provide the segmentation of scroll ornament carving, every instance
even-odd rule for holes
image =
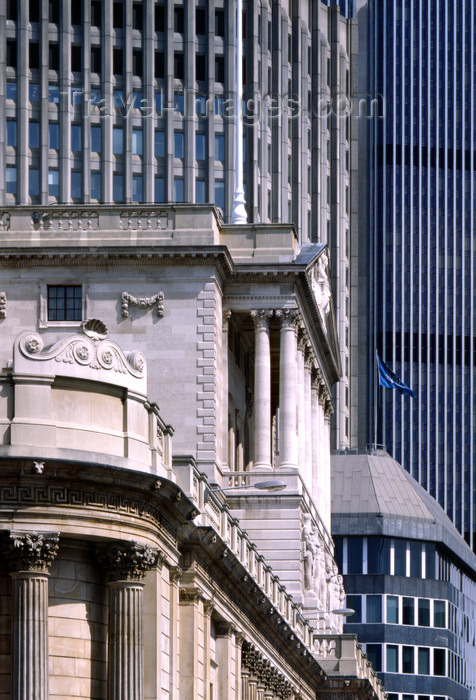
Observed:
[[[4,292],[0,292],[0,319],[2,320],[6,318],[6,308],[7,302],[6,293]]]
[[[63,339],[44,351],[42,337],[34,332],[24,332],[17,341],[20,352],[28,359],[42,361],[54,360],[59,363],[77,364],[99,370],[110,370],[124,374],[130,374],[137,378],[141,378],[144,374],[146,366],[145,358],[141,352],[135,351],[125,352],[115,343],[106,339],[107,331],[106,327],[99,321],[93,319],[82,324],[84,335],[76,334]],[[92,321],[98,322],[93,325]]]
[[[138,298],[133,296],[124,290],[121,297],[122,301],[122,315],[124,319],[130,318],[129,306],[131,305],[141,309],[152,308],[156,303],[157,305],[156,315],[161,319],[164,315],[164,292],[159,292],[152,297]]]
[[[12,572],[26,571],[30,572],[47,573],[51,564],[57,553],[58,549],[59,533],[52,532],[48,533],[39,533],[35,532],[27,533],[18,533],[10,532],[5,547],[5,556],[10,566]]]
[[[110,582],[117,581],[141,581],[147,572],[156,565],[160,555],[159,550],[146,545],[142,545],[136,542],[113,543],[104,547],[98,547],[97,552],[97,559],[102,566],[105,574],[106,580]]]

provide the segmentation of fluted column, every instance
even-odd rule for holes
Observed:
[[[254,419],[254,457],[253,464],[254,468],[271,469],[271,365],[269,323],[273,310],[251,310],[255,331],[254,391],[254,405],[253,409]]]
[[[143,579],[146,572],[156,564],[158,557],[158,551],[147,546],[132,542],[113,544],[98,550],[98,560],[103,565],[108,587],[108,663],[107,696],[108,700],[143,700],[144,694],[143,687],[144,683],[143,630]]]
[[[13,700],[48,700],[48,570],[58,550],[59,533],[15,533],[11,532],[7,541],[5,551],[10,568],[10,574],[12,578],[13,610],[12,620]]]
[[[295,322],[297,315],[297,310],[279,310],[277,315],[281,322],[280,339],[279,391],[279,407],[280,411],[279,422],[279,466],[296,468],[298,464],[297,417],[297,369],[296,365],[297,347],[297,339]]]

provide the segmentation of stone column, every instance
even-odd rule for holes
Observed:
[[[218,665],[217,690],[216,698],[233,698],[232,685],[232,681],[233,671],[232,667],[233,653],[233,629],[231,623],[227,622],[220,622],[215,624],[216,650],[216,661]]]
[[[274,311],[266,310],[252,310],[251,315],[254,323],[255,331],[254,391],[254,457],[253,464],[254,468],[264,469],[271,469],[271,366],[269,322]]]
[[[281,320],[280,343],[279,390],[279,466],[296,468],[298,464],[297,419],[296,411],[297,405],[297,368],[296,364],[297,350],[296,320],[297,310],[278,310],[277,315]]]
[[[108,663],[107,696],[108,700],[143,700],[144,691],[143,612],[143,579],[147,571],[157,563],[158,551],[147,546],[132,542],[120,542],[98,549],[97,557],[104,570],[108,587]]]
[[[305,444],[306,438],[305,433],[306,429],[305,422],[305,381],[304,377],[305,373],[305,368],[304,357],[306,340],[304,327],[301,324],[299,332],[297,351],[297,401],[298,405],[297,418],[298,448],[298,456],[299,470],[302,476],[305,477],[305,457],[306,459]]]
[[[311,435],[311,461],[312,467],[311,490],[312,497],[317,506],[317,500],[319,473],[319,460],[320,456],[319,433],[319,386],[318,371],[315,367],[312,372],[311,387],[311,427],[310,431]]]
[[[5,553],[9,564],[13,591],[12,640],[12,651],[13,669],[12,680],[14,700],[49,700],[48,679],[48,570],[58,550],[59,533],[17,533],[11,532],[6,544]]]
[[[229,471],[228,442],[228,395],[229,391],[228,382],[228,375],[229,371],[228,362],[228,341],[229,323],[232,312],[228,309],[223,309],[222,316],[222,336],[221,359],[221,373],[222,381],[221,404],[222,408],[221,413],[221,451],[222,467],[224,471]]]

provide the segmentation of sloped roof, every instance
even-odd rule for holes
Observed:
[[[347,454],[343,455],[332,455],[332,535],[383,535],[438,542],[443,543],[469,566],[476,570],[476,557],[442,508],[422,486],[390,456],[386,454],[371,455],[367,454]]]

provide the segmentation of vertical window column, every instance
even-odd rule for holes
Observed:
[[[5,557],[9,563],[13,597],[12,634],[13,678],[13,697],[23,700],[49,700],[48,681],[48,570],[57,553],[59,533],[19,533],[11,532],[5,547]]]
[[[143,113],[142,124],[144,144],[143,155],[143,202],[155,202],[155,182],[154,178],[155,170],[154,141],[154,128],[156,123],[155,114],[156,108],[154,90],[155,68],[155,44],[153,32],[155,17],[154,3],[150,2],[143,5],[144,18],[143,43],[144,64],[143,91],[146,108]]]
[[[101,3],[102,10],[104,30],[101,34],[102,50],[103,48],[102,95],[106,109],[101,111],[102,133],[102,154],[101,165],[103,173],[103,203],[110,203],[114,202],[113,187],[113,116],[115,111],[113,99],[113,3]]]
[[[297,330],[296,326],[297,310],[291,309],[278,310],[277,315],[281,322],[280,337],[279,397],[279,407],[280,411],[279,422],[279,466],[296,468],[298,464],[297,420],[296,413],[297,391]]]
[[[107,700],[144,700],[144,650],[143,627],[143,579],[147,571],[157,564],[158,550],[134,542],[113,544],[98,550],[97,557],[104,570],[108,587],[108,651]]]
[[[255,469],[271,469],[271,364],[269,322],[273,314],[273,310],[251,310],[251,315],[254,323],[255,331],[254,389],[254,458],[253,465]]]

